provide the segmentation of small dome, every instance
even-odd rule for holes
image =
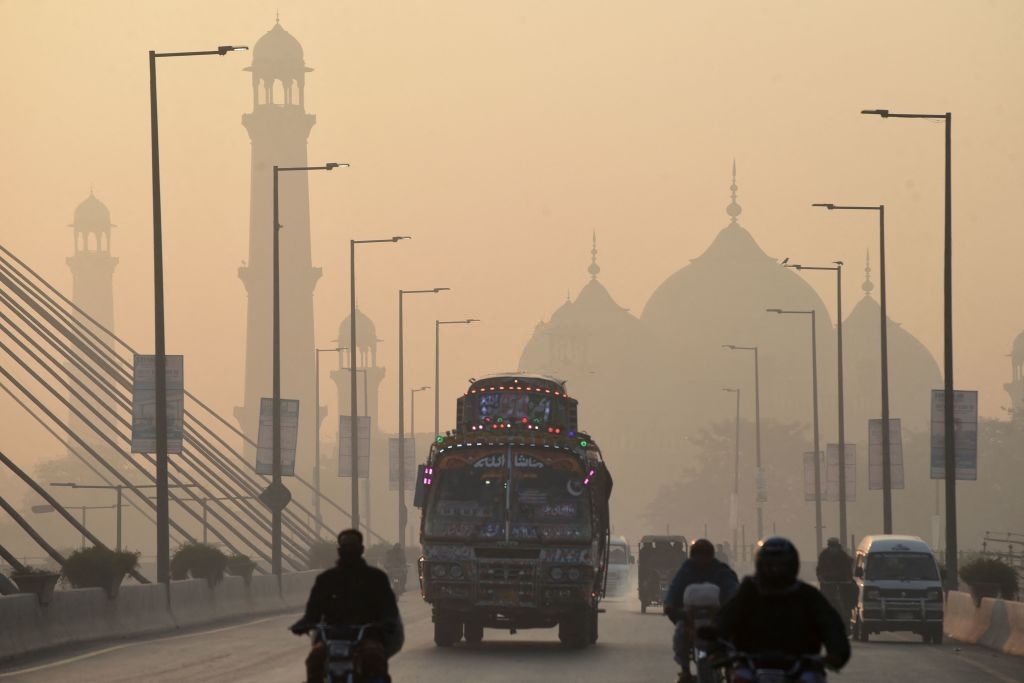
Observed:
[[[1014,366],[1024,364],[1024,332],[1021,332],[1014,340],[1012,348],[1012,359]]]
[[[356,345],[358,349],[375,349],[378,340],[374,323],[362,311],[356,308]],[[338,334],[338,346],[348,348],[351,336],[350,323],[350,316],[348,316],[340,323]]]
[[[255,44],[252,52],[253,56],[252,65],[245,70],[255,72],[262,78],[273,78],[285,80],[301,78],[304,73],[313,70],[305,66],[303,49],[300,43],[277,22],[273,28],[261,37]]]
[[[70,226],[81,232],[105,232],[115,226],[111,223],[109,209],[90,192],[89,197],[79,204],[74,213],[74,221]]]

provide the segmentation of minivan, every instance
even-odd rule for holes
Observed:
[[[943,636],[943,590],[939,566],[929,545],[919,537],[899,535],[878,535],[865,537],[857,547],[854,563],[854,575],[858,590],[857,602],[851,616],[853,637],[861,641],[867,641],[872,633],[887,631],[907,631],[919,634],[925,643],[941,644]]]

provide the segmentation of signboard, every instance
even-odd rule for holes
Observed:
[[[839,493],[839,449],[838,444],[829,443],[826,449],[826,484],[823,496],[824,501],[838,502],[840,500]],[[846,502],[854,502],[856,498],[856,444],[845,444]]]
[[[281,476],[294,476],[298,427],[299,400],[280,399],[281,425]],[[255,469],[256,474],[269,475],[273,473],[273,398],[261,398],[257,445],[257,455]]]
[[[408,437],[404,439],[405,458],[404,487],[405,491],[411,490],[416,476],[416,458],[415,441],[413,437]],[[399,456],[399,438],[389,438],[389,490],[397,491],[399,474],[398,466]]]
[[[869,419],[869,490],[883,490],[882,419]],[[904,474],[901,429],[901,419],[891,419],[889,421],[890,465],[890,481],[892,489],[904,489]]]
[[[133,373],[132,422],[131,449],[133,453],[156,453],[156,357],[152,355],[136,355],[134,356]],[[184,405],[183,355],[167,355],[165,369],[167,406],[167,453],[172,454],[180,454],[182,450]]]
[[[955,480],[977,480],[978,391],[954,391],[954,430]],[[945,419],[945,409],[944,390],[933,390],[931,408],[931,479],[945,479],[944,439]]]
[[[338,477],[352,477],[352,422],[350,416],[344,415],[339,417],[339,446]],[[358,467],[360,479],[365,479],[369,477],[370,433],[371,425],[369,416],[357,416],[358,440]]]
[[[815,477],[815,453],[809,452],[804,454],[804,497],[805,501],[812,502],[816,500]]]

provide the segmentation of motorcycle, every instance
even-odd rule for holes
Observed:
[[[825,659],[819,655],[805,655],[795,656],[784,652],[772,651],[742,652],[737,650],[733,644],[719,638],[717,629],[713,627],[703,627],[697,630],[699,637],[713,644],[710,659],[711,665],[717,669],[730,672],[743,671],[754,674],[753,681],[757,683],[787,683],[800,680],[802,675],[807,672],[816,672],[825,680]]]
[[[716,669],[710,656],[714,643],[705,640],[699,636],[705,628],[712,627],[719,611],[720,593],[718,586],[708,583],[689,585],[684,592],[683,603],[683,616],[691,644],[690,659],[694,662],[698,683],[723,683],[727,680],[723,671]]]
[[[401,595],[404,592],[407,581],[407,568],[403,566],[401,567],[395,567],[387,569],[386,571],[389,577],[392,589],[396,597]]]
[[[850,629],[849,625],[852,621],[851,616],[853,605],[856,599],[856,597],[850,593],[856,591],[856,585],[851,582],[839,581],[822,581],[820,584],[820,590],[830,604],[837,612],[848,626],[847,627],[848,635],[850,635]]]
[[[362,671],[361,652],[366,645],[375,642],[366,640],[368,631],[374,628],[374,624],[342,626],[330,625],[320,622],[309,633],[313,644],[324,643],[325,647],[326,665],[324,669],[324,683],[378,683],[391,682],[388,675],[369,677]]]

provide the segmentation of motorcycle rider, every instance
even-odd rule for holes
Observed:
[[[724,639],[733,643],[738,650],[750,653],[773,651],[796,657],[803,655],[818,655],[823,644],[826,649],[825,665],[836,670],[845,665],[850,656],[850,646],[842,620],[822,594],[812,586],[798,580],[799,556],[796,548],[788,539],[773,537],[764,541],[756,556],[756,571],[754,576],[745,578],[733,599],[724,606],[719,615],[719,632]],[[804,683],[824,683],[825,677],[822,671],[804,671],[798,680]],[[755,682],[756,673],[747,669],[738,669],[734,674],[734,683]],[[785,662],[766,662],[766,666],[780,666]]]
[[[838,538],[833,537],[828,539],[826,548],[820,553],[816,569],[817,576],[822,592],[832,600],[841,601],[841,608],[833,601],[833,605],[840,611],[841,616],[847,616],[845,613],[855,598],[856,588],[853,579],[853,561],[843,548]],[[826,584],[838,584],[830,587]]]
[[[395,543],[387,552],[385,558],[385,570],[391,579],[395,581],[398,592],[401,593],[404,589],[407,579],[407,567],[405,551],[399,543]]]
[[[369,566],[363,558],[363,536],[357,529],[346,529],[338,535],[338,561],[336,566],[323,572],[316,577],[303,617],[289,628],[296,635],[305,634],[322,621],[334,626],[374,624],[357,647],[354,657],[357,668],[369,681],[388,681],[387,660],[401,649],[404,641],[404,632],[395,597],[388,577],[383,571]],[[307,682],[321,682],[325,674],[327,650],[324,642],[316,642],[306,660]]]
[[[718,586],[720,603],[727,601],[736,591],[739,583],[736,573],[726,564],[715,558],[715,546],[707,539],[699,539],[692,544],[689,553],[689,558],[685,560],[676,573],[667,591],[663,601],[663,611],[674,624],[673,645],[674,660],[682,667],[677,681],[684,682],[693,680],[689,667],[691,639],[685,618],[683,599],[686,588],[692,584],[703,583],[711,583]]]

